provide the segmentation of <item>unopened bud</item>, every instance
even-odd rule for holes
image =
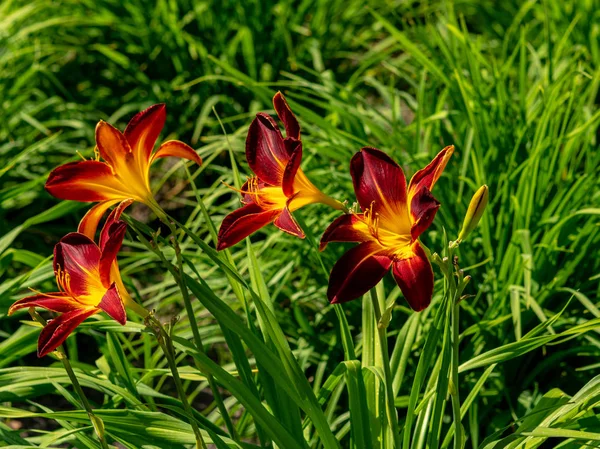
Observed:
[[[463,224],[462,228],[457,241],[462,241],[466,239],[471,232],[476,228],[480,220],[487,205],[489,196],[489,190],[487,185],[482,185],[473,196],[470,202]]]

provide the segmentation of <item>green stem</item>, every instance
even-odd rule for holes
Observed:
[[[192,408],[189,402],[182,384],[175,359],[175,351],[171,337],[164,329],[161,323],[153,316],[149,315],[147,320],[152,323],[158,342],[167,359],[171,371],[178,395],[183,405],[184,409],[190,421],[196,440],[196,448],[208,449],[205,443],[199,428],[194,418]]]
[[[192,332],[195,346],[200,352],[204,353],[204,347],[189,294],[182,276],[183,272],[183,263],[180,246],[177,237],[177,229],[174,223],[157,203],[152,208],[160,220],[169,227],[172,237],[172,242],[176,255],[177,262],[178,276],[174,276],[182,294],[186,311]],[[239,439],[233,423],[225,406],[217,384],[212,375],[206,374],[207,380],[216,402],[217,406],[232,439],[237,441]],[[196,363],[197,369],[201,367]]]
[[[60,359],[83,406],[86,411],[97,436],[103,449],[110,449],[105,438],[103,421],[94,414],[91,406],[79,382],[69,361],[63,346],[61,345],[56,350],[56,356]],[[30,310],[30,314],[34,320],[46,327],[47,322],[32,308]]]
[[[386,327],[380,324],[382,314],[376,288],[371,288],[371,295],[373,307],[380,346],[382,354],[386,392],[386,405],[388,417],[394,440],[394,447],[398,449],[401,447],[401,442],[398,421],[398,417],[394,402],[393,383],[393,379],[391,372],[388,349]]]
[[[459,358],[459,350],[458,346],[459,342],[459,309],[460,307],[455,298],[453,298],[455,302],[453,306],[452,323],[452,348],[451,371],[451,379],[452,383],[451,394],[455,431],[454,440],[454,449],[460,449],[462,440],[462,431],[459,392],[459,380],[458,376]]]

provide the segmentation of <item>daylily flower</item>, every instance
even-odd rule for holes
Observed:
[[[251,169],[257,175],[249,179],[241,189],[243,206],[226,216],[219,231],[217,249],[221,250],[230,247],[271,222],[283,231],[303,239],[305,234],[292,215],[293,211],[312,203],[323,203],[338,209],[344,209],[343,204],[326,195],[313,185],[300,168],[302,156],[302,145],[299,124],[282,94],[278,92],[273,99],[274,108],[285,127],[286,137],[284,138],[275,120],[267,114],[259,112],[250,126],[246,141],[246,158]]]
[[[454,146],[448,146],[441,151],[427,167],[416,172],[407,188],[404,174],[400,166],[382,151],[372,148],[363,148],[351,159],[351,172],[355,191],[362,213],[344,215],[335,220],[324,233],[321,242],[321,251],[330,242],[361,242],[339,259],[333,268],[329,280],[328,297],[331,303],[341,303],[360,297],[377,284],[391,268],[395,279],[411,308],[419,312],[429,306],[433,290],[433,272],[426,254],[418,238],[432,223],[440,204],[431,194],[431,190],[443,171],[454,150]]]
[[[156,210],[157,206],[150,188],[149,168],[153,162],[160,158],[171,156],[187,159],[202,164],[201,159],[194,150],[183,142],[172,140],[165,142],[153,153],[156,141],[164,125],[166,117],[166,108],[164,104],[156,104],[134,116],[123,133],[104,121],[99,121],[95,132],[97,148],[96,160],[87,160],[70,163],[60,166],[51,172],[45,186],[50,194],[60,199],[99,203],[88,211],[80,224],[79,231],[93,239],[100,220],[109,207],[125,200],[139,201]]]
[[[36,294],[17,301],[8,310],[9,315],[22,308],[39,307],[61,314],[48,322],[41,332],[38,342],[38,358],[53,351],[64,342],[77,326],[90,316],[103,311],[122,325],[126,323],[126,315],[122,297],[126,293],[115,261],[126,231],[126,223],[118,219],[122,208],[117,208],[109,216],[100,234],[99,245],[81,233],[69,233],[55,246],[53,267],[59,291],[51,293],[36,292]]]

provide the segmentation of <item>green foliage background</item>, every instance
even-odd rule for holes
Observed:
[[[0,401],[0,445],[21,447],[96,447],[85,412],[78,412],[65,374],[53,358],[35,358],[38,329],[29,325],[26,313],[6,318],[7,307],[31,288],[50,292],[54,287],[49,256],[59,237],[75,229],[86,205],[55,200],[42,189],[49,171],[59,164],[93,154],[95,122],[103,118],[123,130],[130,116],[153,103],[166,102],[168,119],[161,138],[174,137],[192,144],[206,162],[201,168],[165,159],[153,167],[157,200],[210,247],[216,245],[196,199],[202,198],[217,229],[224,215],[240,205],[237,196],[223,184],[235,184],[230,151],[242,177],[251,175],[244,159],[245,133],[256,111],[271,111],[270,97],[279,89],[284,92],[302,125],[305,154],[303,167],[315,184],[339,200],[354,201],[348,167],[350,157],[363,145],[386,150],[411,176],[445,145],[454,144],[457,150],[433,193],[443,205],[423,242],[433,251],[442,251],[445,232],[455,239],[472,193],[483,183],[490,186],[490,204],[480,227],[460,250],[460,264],[473,278],[461,307],[461,398],[475,390],[463,420],[470,447],[582,447],[584,441],[600,440],[596,406],[600,392],[591,381],[599,372],[600,341],[598,331],[600,173],[598,88],[600,84],[600,4],[596,1],[363,1],[359,0],[245,1],[132,0],[32,1],[4,0],[0,5]],[[180,447],[191,442],[162,356],[139,322],[118,329],[100,315],[67,342],[70,356],[87,380],[83,382],[113,438],[127,447]],[[319,205],[298,211],[311,235],[302,242],[268,227],[251,238],[257,263],[242,242],[231,250],[232,259],[240,273],[267,302],[317,396],[344,357],[335,313],[325,298],[327,281],[313,243],[336,214]],[[388,301],[398,297],[389,330],[400,420],[402,425],[422,352],[442,296],[442,277],[438,271],[433,307],[418,316],[409,310],[390,276],[383,287]],[[183,307],[179,292],[159,261],[132,232],[119,259],[131,294],[164,319],[179,315]],[[245,320],[246,316],[228,280],[207,253],[186,237],[184,254],[218,298]],[[235,359],[224,340],[222,325],[199,301],[194,301],[209,357],[235,375]],[[200,373],[189,367],[185,385],[203,426],[216,431],[224,425]],[[343,447],[350,447],[351,404],[341,385],[326,400],[325,417]],[[246,442],[259,445],[254,422],[231,391],[224,387],[225,401]],[[360,300],[343,306],[360,356],[367,343]],[[420,395],[414,447],[434,446],[425,415],[433,399]],[[129,215],[155,229],[160,225],[144,206],[134,206]],[[332,244],[321,256],[328,270],[347,247]],[[578,411],[550,416],[579,391]],[[154,419],[165,432],[146,436],[134,426],[149,429]],[[176,327],[178,336],[190,338],[189,325],[184,317]],[[310,426],[305,431],[312,448],[321,445]],[[190,354],[181,348],[180,366],[192,365]],[[10,421],[19,421],[26,431],[10,431]],[[442,436],[450,435],[451,427],[442,422]],[[253,351],[245,351],[254,369]],[[250,323],[257,318],[252,305]]]

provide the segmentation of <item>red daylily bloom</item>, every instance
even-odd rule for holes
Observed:
[[[300,167],[302,156],[302,145],[299,124],[282,94],[278,92],[273,99],[274,107],[287,132],[284,139],[276,121],[266,113],[259,113],[250,126],[246,141],[246,158],[251,169],[257,175],[247,181],[241,189],[243,206],[226,216],[219,231],[217,249],[222,250],[235,244],[267,224],[272,223],[283,231],[303,239],[306,235],[290,213],[311,203],[323,203],[338,209],[344,209],[342,204],[322,193],[306,176]]]
[[[149,170],[151,164],[157,159],[170,156],[183,158],[202,164],[201,159],[194,150],[183,142],[173,140],[165,142],[153,154],[153,148],[166,120],[166,108],[164,104],[156,104],[134,116],[123,133],[104,121],[99,122],[96,129],[97,159],[74,162],[60,166],[51,172],[45,186],[50,194],[60,199],[99,203],[87,212],[80,225],[79,231],[93,239],[100,219],[110,206],[125,200],[141,201],[152,207],[155,203],[150,187]]]
[[[64,342],[77,326],[90,316],[103,311],[122,325],[127,321],[122,298],[126,294],[116,262],[116,257],[122,243],[126,229],[126,224],[118,219],[123,208],[118,207],[110,214],[100,234],[99,245],[81,233],[69,233],[54,247],[54,270],[59,291],[51,293],[38,293],[15,302],[8,311],[9,315],[22,308],[39,307],[61,314],[46,325],[41,332],[38,342],[38,358],[53,351]]]
[[[328,297],[331,303],[339,303],[358,298],[376,285],[391,268],[395,279],[412,309],[419,312],[430,304],[433,290],[433,273],[430,263],[418,238],[432,223],[440,204],[431,194],[431,190],[443,171],[454,150],[454,146],[448,146],[441,151],[427,167],[416,172],[407,188],[404,174],[400,166],[382,151],[372,148],[365,147],[351,159],[351,172],[356,196],[363,213],[343,215],[334,221],[325,232],[321,241],[321,251],[330,242],[360,242],[358,246],[351,249],[337,261],[331,272],[328,291]]]

